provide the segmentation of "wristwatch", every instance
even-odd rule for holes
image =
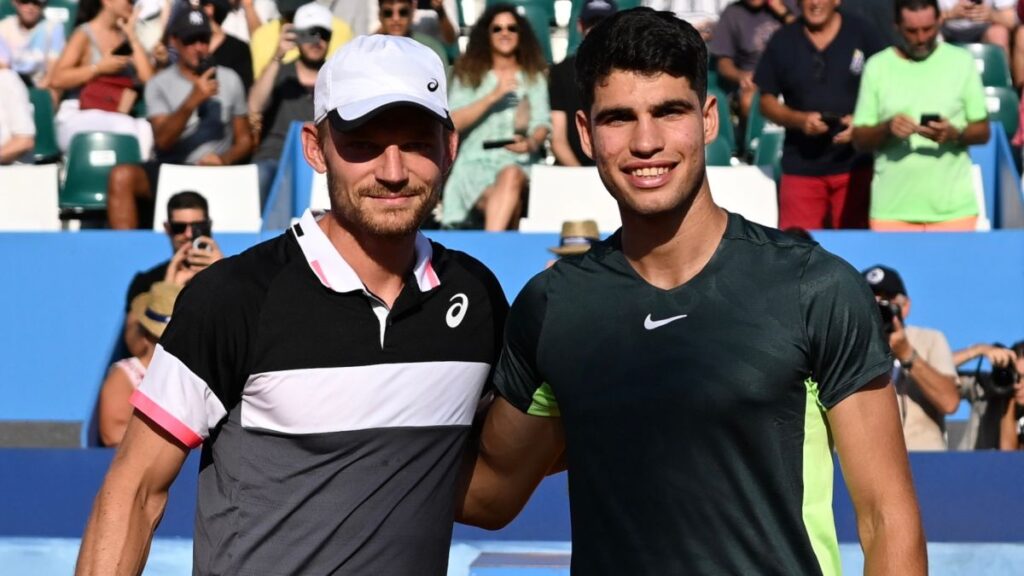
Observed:
[[[917,353],[916,350],[912,349],[912,352],[909,358],[905,361],[901,360],[900,363],[902,368],[907,371],[911,370],[917,357]]]

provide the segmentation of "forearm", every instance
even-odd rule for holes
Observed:
[[[537,126],[530,136],[530,148],[531,154],[536,153],[542,150],[550,132],[549,128],[546,126]]]
[[[717,66],[718,72],[720,76],[730,82],[737,84],[741,82],[743,72],[737,67],[732,59],[727,57],[721,57],[718,61]]]
[[[236,131],[233,144],[229,150],[219,156],[225,165],[233,165],[248,157],[252,152],[252,142],[251,131],[248,126],[248,122],[246,120],[246,127],[244,131]]]
[[[178,142],[183,131],[189,119],[200,103],[190,95],[182,104],[178,109],[163,119],[156,125],[153,126],[154,138],[155,145],[158,150],[163,151],[169,150]]]
[[[953,352],[954,365],[959,366],[982,355],[987,348],[987,345],[981,344],[975,344],[966,348],[959,350]]]
[[[23,155],[32,150],[34,146],[34,137],[16,135],[0,148],[0,164],[7,165],[17,160]]]
[[[250,35],[254,33],[263,23],[260,18],[255,8],[254,2],[243,2],[243,9],[246,22]]]
[[[770,120],[776,124],[785,128],[794,129],[801,129],[804,123],[805,112],[796,111],[783,104],[776,96],[769,94],[762,94],[760,99],[761,109],[764,117]]]
[[[954,376],[945,375],[937,371],[921,357],[917,357],[914,361],[910,373],[927,401],[943,413],[950,414],[956,411],[960,401],[960,397]]]
[[[852,133],[852,142],[857,150],[863,152],[874,152],[881,148],[888,140],[891,134],[889,120],[874,126],[854,126]]]
[[[132,62],[134,66],[138,80],[142,83],[148,82],[152,77],[154,73],[152,63],[144,47],[136,37],[130,40],[132,48]]]
[[[447,14],[443,10],[437,12],[439,23],[439,29],[441,38],[445,44],[452,44],[456,42],[459,37],[455,28]]]
[[[463,132],[467,131],[484,117],[497,101],[489,95],[462,108],[452,111],[452,119],[455,126],[459,132]]]
[[[88,64],[86,65],[60,68],[54,69],[51,80],[51,87],[60,90],[64,90],[73,89],[82,86],[94,78],[98,75],[98,70],[96,64]]]
[[[141,573],[155,529],[163,513],[167,498],[166,491],[146,493],[140,487],[119,478],[113,469],[100,491],[88,522],[79,553],[75,575],[80,576],[133,575]]]
[[[990,134],[990,126],[987,120],[969,123],[961,132],[957,140],[961,144],[965,146],[984,144],[989,140]]]
[[[878,511],[865,518],[858,518],[858,530],[865,559],[864,572],[866,576],[898,575],[903,576],[927,575],[927,562],[925,540],[916,508],[903,510],[889,508],[883,511]]]
[[[256,82],[253,85],[250,91],[248,106],[250,112],[263,113],[270,99],[276,79],[281,67],[281,61],[274,57],[267,66]]]
[[[581,165],[573,151],[567,140],[556,136],[552,138],[552,151],[559,165],[572,167]]]

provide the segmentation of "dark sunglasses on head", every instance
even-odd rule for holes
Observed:
[[[395,9],[382,9],[381,12],[384,18],[391,18],[397,15],[402,18],[408,18],[411,14],[411,10],[408,8]]]
[[[202,227],[208,229],[212,226],[212,220],[199,220],[201,221],[187,222],[168,222],[168,226],[172,234],[182,234],[189,228]]]
[[[513,34],[518,34],[518,26],[514,24],[503,27],[499,25],[495,25],[491,27],[491,34],[497,34],[506,31]]]

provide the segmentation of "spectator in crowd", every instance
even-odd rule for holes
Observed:
[[[870,228],[877,230],[975,230],[978,210],[967,146],[986,142],[989,137],[988,113],[979,75],[974,60],[966,50],[938,41],[939,11],[936,0],[896,0],[895,18],[904,42],[879,53],[868,60],[862,79],[854,117],[853,143],[861,151],[874,153],[875,159],[870,205]]]
[[[98,410],[98,429],[101,443],[106,446],[115,446],[120,443],[132,414],[133,408],[128,400],[141,383],[154,353],[156,345],[172,315],[174,302],[182,287],[166,280],[153,285],[150,290],[135,297],[131,304],[131,322],[126,325],[126,332],[131,332],[130,340],[137,343],[131,352],[132,356],[115,362],[111,367],[101,387]]]
[[[554,260],[550,260],[545,267],[550,267],[561,257],[583,254],[589,250],[593,244],[601,239],[597,223],[593,220],[580,220],[578,221],[567,221],[563,222],[558,246],[549,248],[547,250],[558,257]]]
[[[73,136],[79,132],[104,131],[133,135],[139,140],[140,150],[144,158],[149,156],[153,142],[152,129],[145,120],[131,117],[128,113],[139,98],[141,87],[151,79],[154,71],[149,58],[136,33],[136,15],[130,0],[84,0],[80,3],[78,16],[80,21],[55,65],[51,77],[50,88],[66,92],[55,118],[58,146],[63,151],[67,150]]]
[[[412,26],[415,5],[413,0],[378,0],[379,8],[378,13],[380,24],[379,33],[395,36],[409,37],[425,45],[435,52],[444,63],[448,64],[448,55],[444,44],[431,36],[413,31]]]
[[[561,62],[551,68],[549,76],[549,92],[551,124],[551,148],[557,162],[563,166],[593,166],[595,162],[583,152],[578,131],[575,124],[575,116],[582,107],[576,83],[575,64],[575,54],[568,56]],[[589,0],[583,5],[576,25],[583,38],[594,26],[617,11],[617,6],[614,0]]]
[[[228,34],[248,44],[251,36],[257,29],[267,22],[274,20],[280,16],[276,3],[272,0],[229,0],[229,11],[222,24],[223,30]]]
[[[872,171],[870,155],[856,152],[851,144],[852,118],[860,80],[866,59],[883,49],[881,41],[867,23],[858,17],[837,11],[841,0],[801,0],[801,19],[782,28],[773,35],[759,63],[753,82],[759,87],[762,114],[768,119],[786,129],[782,160],[782,175],[779,192],[779,228],[799,227],[806,229],[868,228],[868,207]]]
[[[0,44],[5,45],[9,60],[6,65],[23,77],[28,85],[40,88],[49,88],[51,70],[65,47],[65,35],[62,23],[46,19],[43,13],[47,0],[11,0],[16,13],[0,20]]]
[[[35,129],[33,111],[27,90],[21,79],[14,71],[7,69],[0,69],[0,165],[7,165],[17,162],[30,163],[35,140]]]
[[[644,0],[643,5],[658,10],[665,10],[674,12],[676,16],[688,22],[696,28],[706,42],[710,41],[713,29],[723,11],[733,0]]]
[[[259,170],[259,179],[261,206],[265,204],[278,164],[291,123],[296,121],[303,122],[313,121],[313,93],[318,72],[324,63],[331,32],[332,15],[326,8],[316,3],[309,3],[299,8],[295,15],[293,24],[285,24],[282,28],[277,55],[265,69],[249,95],[250,116],[258,116],[262,134],[259,145],[253,159]],[[288,64],[282,64],[283,56],[298,46],[300,58]]]
[[[898,398],[904,437],[908,451],[941,451],[947,449],[945,415],[955,412],[959,405],[960,399],[954,358],[945,335],[941,331],[905,324],[911,309],[911,302],[902,279],[896,271],[886,266],[877,265],[861,272],[879,303],[892,354],[898,364],[894,369],[894,382]]]
[[[254,32],[250,41],[254,71],[254,78],[258,78],[266,66],[276,57],[283,25],[291,23],[298,8],[305,4],[309,3],[308,0],[277,0],[277,6],[281,17],[267,22]],[[332,17],[331,35],[328,46],[328,56],[352,38],[352,32],[347,23],[336,17]],[[299,58],[298,48],[293,48],[282,59],[282,63],[291,63]]]
[[[528,183],[529,165],[544,146],[549,130],[549,108],[544,56],[528,22],[509,4],[497,4],[487,8],[473,27],[465,54],[455,64],[450,100],[455,125],[460,134],[460,153],[445,188],[441,222],[448,227],[497,231],[517,228]]]
[[[415,33],[431,37],[447,46],[456,48],[459,34],[458,29],[456,0],[429,0],[429,2],[417,2],[413,23],[413,29]]]
[[[939,0],[942,24],[941,33],[945,41],[957,44],[982,42],[999,46],[1006,54],[1008,62],[1010,58],[1010,46],[1012,35],[1018,24],[1015,9],[1016,0]]]
[[[239,76],[229,68],[210,65],[208,60],[211,35],[209,20],[202,10],[184,10],[175,17],[168,30],[172,47],[179,54],[177,64],[158,73],[146,87],[146,103],[149,120],[153,126],[156,154],[155,160],[141,164],[121,164],[111,169],[108,187],[108,222],[112,229],[127,229],[139,227],[140,201],[144,218],[152,215],[152,203],[161,163],[190,164],[204,166],[232,165],[246,161],[253,150],[245,92]]]
[[[239,76],[246,93],[250,91],[254,81],[251,52],[247,43],[229,34],[223,29],[222,24],[229,13],[230,5],[228,0],[201,0],[200,4],[210,22],[211,34],[209,45],[210,55],[214,64],[231,69]]]
[[[757,89],[753,78],[758,62],[772,35],[783,25],[796,20],[794,0],[737,0],[723,11],[713,30],[711,39],[708,45],[710,54],[717,58],[717,69],[721,81],[734,88],[731,94],[734,106],[741,118],[746,118],[752,104],[752,99]],[[723,127],[728,129],[729,124],[723,121]]]
[[[1013,421],[1016,406],[1014,395],[1021,387],[1019,375],[1024,363],[1018,356],[1017,350],[1024,349],[1024,340],[1008,348],[995,344],[976,344],[953,353],[954,363],[959,367],[963,366],[958,380],[961,396],[970,402],[971,410],[966,429],[957,446],[958,450],[1016,449],[1008,446],[1010,438],[1005,432],[1007,421]],[[982,359],[988,360],[992,371],[984,374],[980,371]],[[976,360],[976,365],[972,367],[963,365]],[[1012,389],[1004,389],[1007,384],[1013,385]]]

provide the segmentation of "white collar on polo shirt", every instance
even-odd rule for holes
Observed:
[[[307,209],[297,224],[292,227],[292,231],[311,269],[325,287],[339,293],[358,291],[365,291],[365,286],[356,273],[344,259],[318,225],[318,221],[325,216],[326,212]],[[440,281],[432,265],[432,244],[421,232],[417,232],[415,242],[415,264],[413,273],[420,291],[427,292],[440,286]]]

